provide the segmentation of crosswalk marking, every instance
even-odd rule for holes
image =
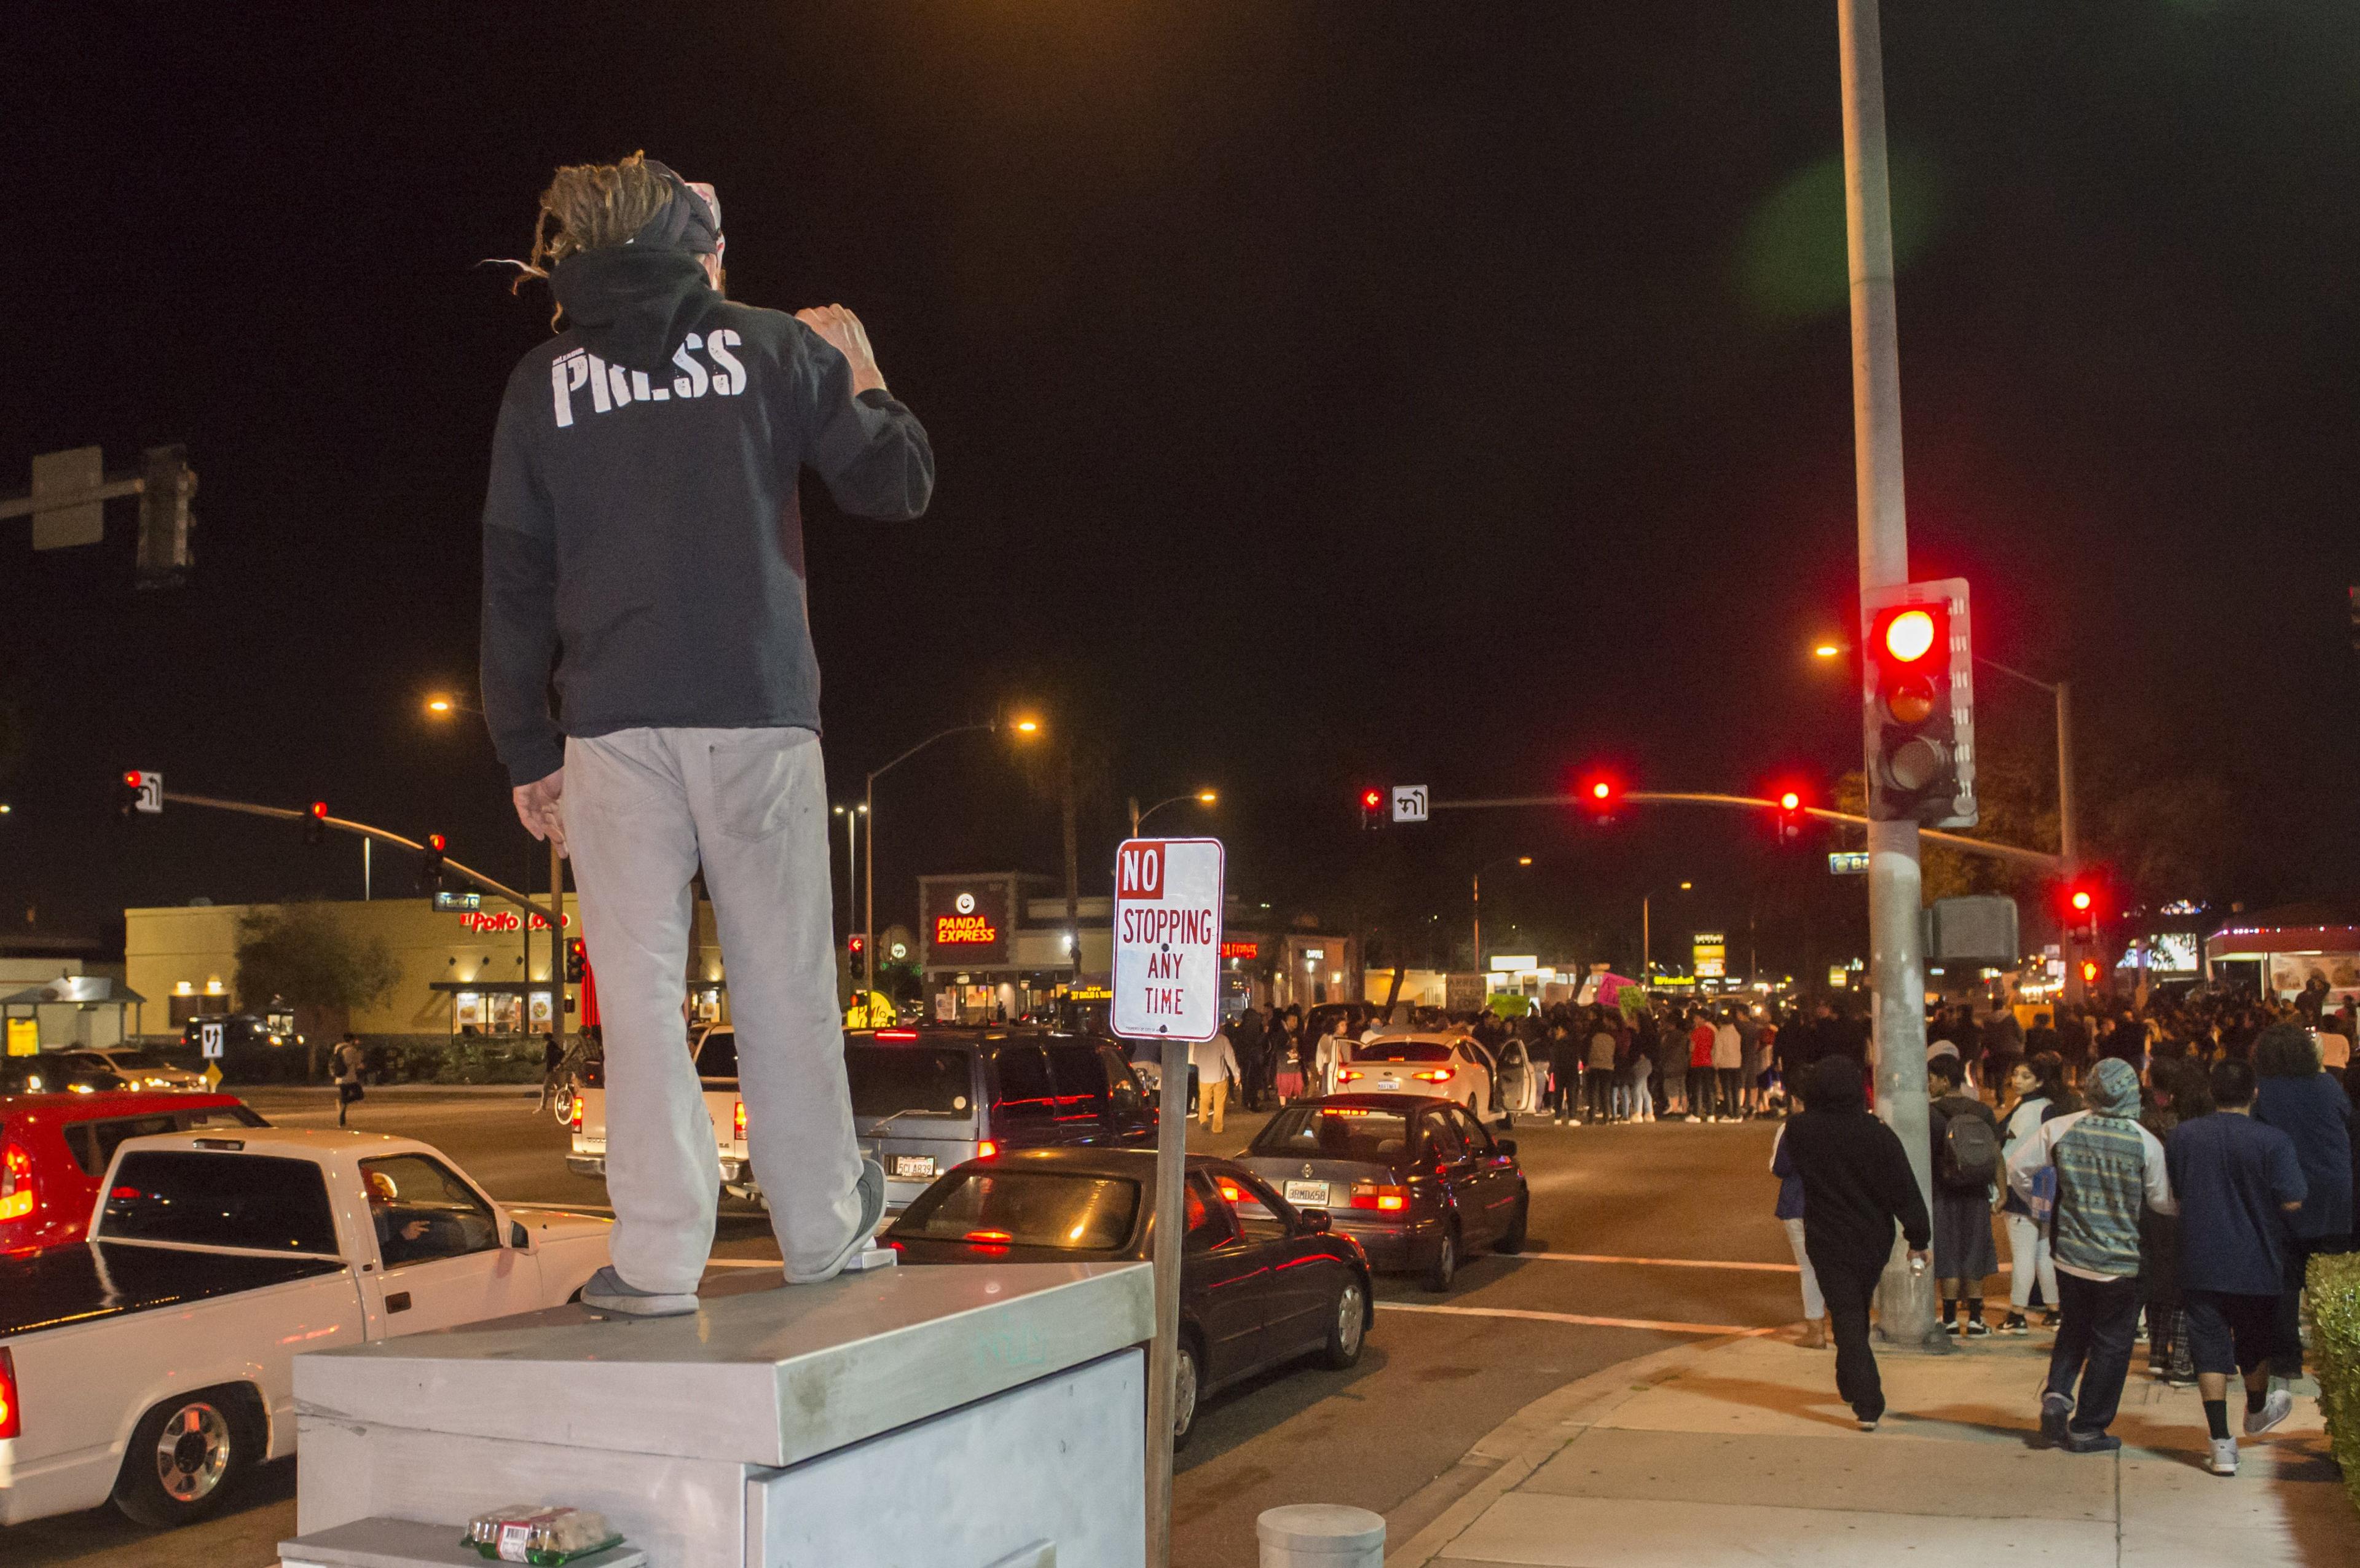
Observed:
[[[1584,1326],[1612,1327],[1712,1336],[1759,1336],[1777,1332],[1776,1328],[1708,1324],[1600,1316],[1534,1310],[1379,1301],[1378,1310],[1548,1322]]]

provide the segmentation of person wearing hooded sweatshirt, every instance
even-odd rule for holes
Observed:
[[[2061,1319],[2041,1404],[2041,1431],[2050,1444],[2077,1454],[2118,1450],[2122,1443],[2106,1430],[2117,1411],[2134,1346],[2138,1309],[2139,1220],[2144,1206],[2166,1214],[2177,1213],[2162,1144],[2138,1122],[2141,1094],[2137,1073],[2127,1061],[2109,1057],[2095,1063],[2083,1084],[2087,1109],[2047,1121],[2021,1143],[2007,1163],[2008,1182],[2020,1199],[2030,1199],[2038,1172],[2053,1165],[2057,1185],[2051,1218],[2052,1254],[2060,1296]]]
[[[1836,1386],[1863,1431],[1874,1431],[1886,1407],[1870,1337],[1870,1303],[1891,1252],[1896,1224],[1907,1241],[1915,1267],[1928,1262],[1932,1230],[1925,1200],[1897,1135],[1865,1109],[1859,1062],[1836,1055],[1814,1065],[1807,1093],[1808,1109],[1786,1123],[1779,1148],[1802,1188],[1806,1252],[1822,1296],[1836,1349]]]
[[[2303,1375],[2303,1354],[2300,1337],[2300,1300],[2311,1256],[2349,1250],[2354,1213],[2352,1123],[2350,1105],[2336,1079],[2321,1069],[2321,1058],[2309,1029],[2282,1022],[2264,1029],[2254,1041],[2253,1065],[2259,1079],[2251,1114],[2254,1120],[2284,1132],[2295,1146],[2306,1181],[2306,1201],[2289,1221],[2291,1241],[2277,1318],[2278,1343],[2272,1364],[2273,1375],[2291,1382]]]
[[[560,169],[545,193],[528,274],[549,279],[563,329],[525,355],[508,380],[494,435],[483,531],[482,679],[485,714],[524,825],[573,857],[585,937],[596,953],[605,1029],[612,1261],[584,1290],[587,1306],[639,1317],[693,1312],[713,1233],[720,1174],[712,1127],[679,1030],[695,877],[701,866],[728,964],[751,1159],[792,1284],[833,1279],[864,1245],[883,1207],[883,1175],[855,1141],[836,1002],[817,669],[808,619],[798,476],[815,469],[844,512],[883,520],[917,517],[930,500],[934,461],[923,429],[888,392],[861,322],[839,305],[787,315],[724,298],[720,213],[713,192],[637,154],[617,164]]]

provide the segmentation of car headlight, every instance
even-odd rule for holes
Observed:
[[[282,1043],[282,1036],[274,1033],[268,1037],[268,1044],[278,1045]]]

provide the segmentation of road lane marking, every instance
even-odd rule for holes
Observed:
[[[1549,1261],[1606,1265],[1646,1266],[1773,1272],[1799,1274],[1799,1266],[1791,1262],[1783,1263],[1750,1261],[1679,1259],[1550,1252],[1525,1252],[1510,1256]]]
[[[1609,1327],[1711,1336],[1759,1336],[1779,1332],[1777,1326],[1716,1325],[1590,1315],[1521,1309],[1418,1303],[1382,1301],[1376,1303],[1378,1310],[1548,1322],[1584,1326]]]

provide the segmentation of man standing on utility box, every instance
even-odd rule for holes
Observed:
[[[694,876],[702,866],[727,966],[750,1152],[792,1284],[833,1279],[864,1245],[883,1207],[882,1171],[859,1157],[837,1021],[817,669],[807,617],[798,475],[814,468],[845,511],[887,520],[920,516],[932,493],[933,454],[917,419],[888,394],[860,321],[838,305],[786,315],[724,298],[720,213],[713,192],[637,154],[615,165],[561,168],[543,197],[528,272],[550,281],[563,329],[516,367],[500,408],[485,513],[482,678],[486,714],[526,828],[570,854],[603,1011],[613,1261],[584,1290],[587,1306],[646,1317],[692,1312],[710,1248],[720,1176],[714,1131],[680,1033]]]

